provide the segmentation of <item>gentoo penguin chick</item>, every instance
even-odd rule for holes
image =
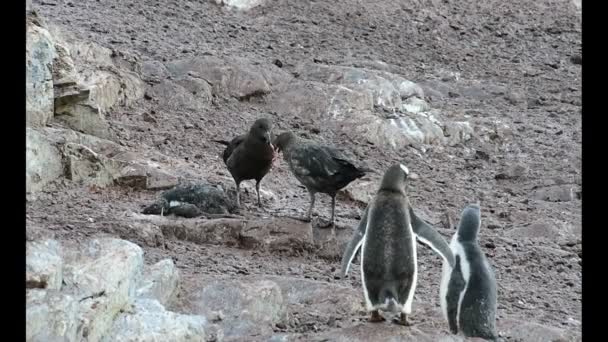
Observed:
[[[221,140],[213,140],[227,146],[223,152],[223,159],[236,184],[236,205],[240,208],[240,183],[245,180],[255,179],[258,206],[262,207],[259,189],[261,181],[271,168],[275,154],[274,147],[272,144],[272,122],[268,119],[262,118],[255,121],[248,133],[235,137],[229,142]]]
[[[338,191],[346,186],[354,180],[362,177],[371,170],[357,167],[349,161],[335,148],[328,146],[321,145],[313,141],[298,137],[293,132],[286,132],[279,135],[274,142],[277,152],[283,152],[283,158],[287,162],[292,173],[308,190],[310,197],[310,206],[305,221],[311,221],[316,193],[321,192],[330,195],[332,199],[331,221],[327,226],[335,227],[335,198]]]
[[[416,239],[428,245],[451,265],[455,262],[447,242],[432,227],[415,215],[410,205],[405,189],[409,171],[404,165],[396,164],[390,167],[384,175],[379,189],[373,201],[368,205],[360,223],[342,257],[342,277],[347,274],[349,267],[359,248],[361,249],[361,278],[367,311],[371,313],[371,322],[384,321],[378,310],[401,312],[398,324],[410,325],[406,317],[411,314],[413,299],[417,281],[417,249]]]
[[[475,204],[470,204],[463,210],[458,229],[451,241],[450,246],[455,258],[454,266],[444,263],[440,291],[442,311],[452,333],[457,334],[460,329],[466,337],[477,337],[495,341],[498,337],[496,332],[497,288],[494,272],[483,252],[478,245],[478,234],[480,227],[480,207]]]

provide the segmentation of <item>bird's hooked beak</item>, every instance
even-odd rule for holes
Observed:
[[[267,144],[272,146],[272,140],[270,131],[267,131],[263,133],[264,138],[264,142]]]

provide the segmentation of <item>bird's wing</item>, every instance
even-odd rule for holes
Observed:
[[[334,158],[329,150],[325,147],[313,144],[306,144],[297,146],[290,151],[291,166],[292,166],[294,173],[300,176],[319,177],[329,177],[340,171],[340,163],[336,160]]]
[[[341,277],[345,277],[349,269],[349,267],[357,252],[363,243],[366,232],[368,222],[368,218],[369,204],[365,211],[357,229],[354,233],[349,243],[346,248],[342,258],[341,265]]]
[[[454,334],[458,334],[458,324],[457,320],[459,307],[458,307],[460,296],[466,285],[466,283],[463,277],[461,269],[461,262],[459,256],[456,256],[455,261],[455,266],[451,272],[448,284],[448,290],[446,294],[446,301],[448,321],[450,331]]]
[[[442,236],[431,226],[415,214],[412,207],[410,205],[409,210],[412,228],[418,239],[419,240],[430,247],[449,263],[450,267],[454,267],[454,256],[448,244]]]
[[[247,135],[243,134],[232,139],[228,144],[224,151],[222,156],[225,163],[227,163],[228,160],[236,148],[246,139]]]

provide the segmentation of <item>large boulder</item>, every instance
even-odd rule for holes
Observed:
[[[213,56],[203,56],[201,57],[180,59],[167,63],[166,67],[171,77],[178,80],[185,87],[190,86],[184,81],[188,79],[204,81],[211,86],[212,93],[217,96],[227,96],[236,98],[240,100],[246,100],[251,98],[265,95],[270,93],[273,86],[284,82],[290,78],[285,72],[275,67],[271,68],[259,65],[242,58],[232,58],[224,59]]]
[[[27,290],[26,297],[26,342],[33,342],[59,341],[74,342],[82,340],[77,338],[78,318],[78,300],[73,295],[62,293],[54,290],[33,289]]]
[[[205,317],[193,315],[187,315],[166,311],[164,307],[156,300],[152,299],[136,299],[132,309],[118,316],[110,332],[106,335],[102,341],[111,342],[153,342],[157,341],[170,342],[205,342],[205,328],[208,323]]]
[[[453,121],[443,120],[441,112],[432,108],[425,100],[424,92],[419,85],[400,76],[385,71],[343,66],[333,66],[305,63],[297,68],[298,81],[283,87],[271,97],[271,106],[278,112],[312,119],[330,125],[354,139],[367,141],[386,148],[398,148],[409,145],[436,144],[455,145],[471,138],[473,130],[467,121]]]
[[[26,130],[26,193],[31,193],[40,191],[50,182],[60,177],[64,172],[61,152],[46,135],[35,129],[27,127]]]
[[[63,264],[61,247],[57,241],[49,239],[45,240],[31,241],[26,242],[26,288],[36,288],[54,290],[60,290],[63,278]]]
[[[125,309],[135,295],[136,287],[139,282],[143,265],[143,252],[140,247],[128,241],[110,238],[94,239],[75,249],[66,249],[65,254],[64,280],[66,288],[79,298],[78,303],[78,337],[91,341],[99,341],[109,330],[115,317],[120,311]]]
[[[29,15],[26,25],[26,121],[27,125],[36,126],[45,126],[53,116],[54,110],[54,97],[52,71],[53,60],[56,56],[55,45],[50,34],[45,28],[41,27],[35,18]]]
[[[145,267],[143,276],[138,286],[136,293],[138,297],[158,300],[162,305],[166,305],[176,294],[178,289],[179,273],[174,263],[171,259],[164,259],[153,265]]]
[[[216,316],[221,312],[221,324],[225,337],[243,337],[253,334],[267,334],[272,332],[275,325],[286,320],[286,307],[281,289],[275,282],[262,279],[254,279],[252,280],[214,280],[200,283],[188,293],[187,303],[191,312],[209,317]]]
[[[76,130],[99,137],[109,139],[113,138],[105,118],[108,113],[120,106],[128,106],[144,96],[144,84],[140,79],[136,72],[140,69],[137,58],[120,53],[90,42],[83,42],[55,26],[50,26],[49,30],[52,34],[57,53],[53,63],[54,99],[54,109],[56,118]]]

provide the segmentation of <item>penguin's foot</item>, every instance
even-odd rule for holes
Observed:
[[[408,321],[407,316],[405,313],[401,313],[399,319],[395,318],[393,321],[394,323],[405,326],[412,326],[412,323]]]
[[[381,322],[385,321],[386,319],[380,314],[378,310],[375,310],[371,312],[371,316],[369,320],[369,321],[374,323]]]

